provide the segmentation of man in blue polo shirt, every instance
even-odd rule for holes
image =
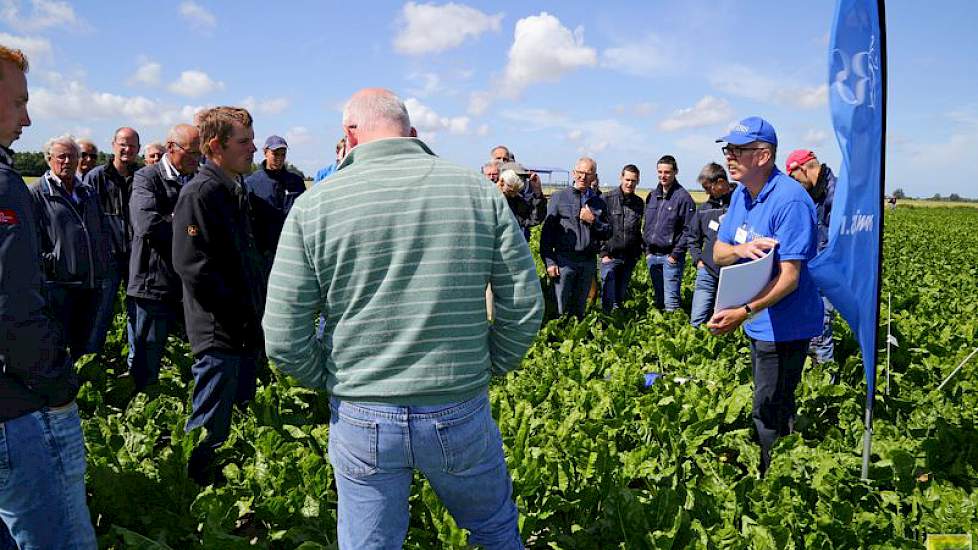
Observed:
[[[734,193],[728,212],[721,222],[713,253],[716,264],[722,266],[760,258],[769,253],[775,254],[775,268],[771,281],[756,297],[741,306],[716,312],[707,325],[714,334],[725,334],[743,324],[750,341],[755,389],[752,414],[761,445],[761,475],[765,473],[771,461],[770,451],[777,438],[792,432],[795,409],[795,390],[800,380],[810,339],[822,332],[822,304],[807,263],[816,256],[817,236],[814,205],[806,190],[776,168],[777,136],[771,124],[758,117],[749,117],[734,126],[730,133],[716,141],[728,143],[722,148],[731,178],[742,185]]]

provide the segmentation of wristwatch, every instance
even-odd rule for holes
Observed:
[[[753,318],[754,314],[754,313],[753,309],[749,306],[750,305],[745,303],[742,307],[744,308],[747,314],[746,319],[744,320],[749,321]]]

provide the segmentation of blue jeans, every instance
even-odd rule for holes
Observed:
[[[85,482],[86,459],[84,441],[77,405],[73,402],[63,407],[43,409],[0,424],[0,518],[20,548],[95,549],[96,545],[95,535],[86,501]]]
[[[332,396],[328,449],[329,458],[334,470],[338,495],[338,542],[341,550],[400,549],[409,524],[408,498],[415,468],[423,473],[460,528],[470,530],[469,544],[491,549],[523,549],[518,529],[518,514],[512,493],[512,484],[505,461],[500,433],[491,415],[486,393],[464,402],[434,406],[403,406],[341,401]]]
[[[129,296],[132,314],[130,319],[128,367],[137,391],[158,382],[161,361],[164,353],[168,335],[173,329],[176,318],[178,305],[162,301]]]
[[[715,303],[718,284],[718,278],[707,267],[700,267],[697,271],[691,308],[691,325],[697,327],[708,321],[712,316]]]
[[[834,361],[834,347],[832,325],[835,313],[834,307],[825,296],[822,297],[823,307],[823,331],[820,335],[812,339],[808,353],[814,356],[817,363],[824,363]]]
[[[573,314],[580,318],[584,318],[587,300],[596,271],[595,260],[591,258],[583,260],[558,257],[559,274],[555,286],[559,315]]]
[[[680,297],[681,285],[685,257],[680,258],[675,264],[669,263],[667,254],[649,254],[646,259],[649,270],[651,280],[653,284],[655,305],[657,309],[664,309],[668,312],[681,308]]]
[[[111,328],[114,319],[115,305],[123,275],[122,270],[115,266],[110,267],[97,292],[98,297],[93,319],[91,323],[92,329],[89,345],[89,352],[96,353],[101,353],[104,347],[108,330]],[[130,342],[132,328],[127,325],[127,331],[130,335]],[[128,300],[126,302],[127,310],[131,307]]]
[[[242,405],[254,398],[256,390],[256,356],[251,354],[211,350],[200,355],[192,368],[195,384],[192,399],[192,412],[185,428],[186,433],[202,426],[207,429],[207,434],[199,446],[215,450],[227,440],[230,430],[232,410],[235,404]]]
[[[610,312],[614,309],[622,307],[625,300],[628,287],[637,258],[614,258],[609,262],[602,261],[600,265],[602,284],[602,305],[605,312]]]

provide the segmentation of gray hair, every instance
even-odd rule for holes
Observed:
[[[78,144],[73,136],[69,134],[65,134],[61,136],[51,138],[44,143],[43,150],[44,156],[46,160],[50,160],[52,148],[56,145],[61,145],[73,149],[76,155],[80,155],[80,149]]]
[[[157,149],[165,153],[166,149],[161,142],[156,141],[147,145],[144,150],[147,153],[154,149]]]
[[[504,187],[509,190],[518,192],[522,190],[523,186],[523,180],[514,170],[508,169],[500,173],[499,182]]]
[[[501,163],[497,161],[493,160],[486,163],[485,163],[482,168],[484,172],[487,168],[497,167],[496,168],[500,167]]]
[[[403,101],[395,94],[387,89],[376,93],[359,93],[353,96],[345,105],[343,111],[343,126],[356,126],[360,131],[371,132],[391,126],[400,130],[401,135],[407,136],[411,133],[411,124],[409,114]]]
[[[89,139],[85,138],[75,139],[75,143],[78,145],[79,149],[86,146],[89,146],[95,149],[96,152],[98,152],[98,147],[94,142]]]
[[[719,163],[711,162],[704,166],[699,174],[698,179],[701,183],[704,179],[710,182],[715,182],[721,179],[725,181],[729,181],[728,177],[724,168]]]
[[[591,164],[591,165],[594,169],[595,173],[597,172],[597,164],[595,160],[593,158],[585,156],[581,156],[574,165],[581,163],[582,162],[587,162]]]

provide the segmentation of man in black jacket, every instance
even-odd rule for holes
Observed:
[[[20,548],[66,548],[95,549],[96,543],[87,505],[84,479],[86,466],[84,440],[75,399],[78,383],[58,329],[44,298],[39,237],[30,195],[24,181],[12,166],[11,144],[19,138],[23,127],[31,125],[27,110],[28,93],[26,80],[27,60],[20,51],[0,46],[0,419],[3,438],[0,454],[5,481],[0,486],[0,531],[0,539],[12,538]]]
[[[45,267],[45,286],[49,303],[61,326],[73,360],[96,350],[90,347],[92,331],[92,314],[97,309],[100,285],[108,272],[110,263],[104,228],[105,221],[94,189],[77,179],[76,172],[79,156],[79,147],[71,136],[65,135],[48,141],[44,147],[44,155],[50,169],[37,181],[28,186],[33,198],[40,235],[41,256]]]
[[[621,307],[624,301],[633,270],[642,251],[642,234],[641,230],[644,206],[643,200],[634,193],[640,181],[640,172],[637,166],[629,164],[623,167],[620,176],[620,185],[604,195],[612,228],[612,237],[603,242],[599,254],[601,258],[602,304],[605,313]]]
[[[699,207],[689,227],[686,243],[697,271],[690,317],[692,326],[697,327],[709,320],[713,313],[719,276],[719,268],[713,260],[713,246],[716,241],[720,220],[729,207],[733,189],[722,166],[716,163],[709,163],[703,169],[697,179],[709,196],[708,200]]]
[[[256,245],[265,261],[265,274],[270,273],[281,231],[286,217],[294,202],[305,190],[305,184],[302,177],[286,168],[287,143],[284,138],[274,135],[268,137],[263,148],[265,159],[261,163],[258,170],[249,175],[244,181],[248,196]]]
[[[256,387],[256,360],[263,346],[261,323],[265,297],[265,281],[263,261],[255,245],[251,227],[247,196],[242,184],[242,176],[249,172],[255,150],[252,118],[246,110],[233,107],[215,107],[196,116],[202,152],[207,160],[190,183],[182,189],[173,213],[173,265],[182,282],[184,312],[188,335],[196,361],[192,368],[195,381],[192,412],[186,426],[187,431],[203,426],[208,434],[189,457],[188,474],[198,483],[205,484],[217,470],[213,463],[216,449],[226,440],[229,433],[233,404],[241,405],[253,398]]]
[[[195,127],[180,123],[172,129],[167,137],[166,152],[156,164],[142,168],[135,173],[129,206],[133,235],[127,290],[132,312],[128,364],[137,392],[157,381],[167,337],[182,314],[179,310],[181,298],[181,283],[173,268],[172,252],[173,230],[172,220],[174,208],[180,192],[197,170],[200,153],[199,133]]]
[[[128,272],[132,233],[129,217],[129,204],[134,174],[138,167],[137,163],[140,146],[139,134],[133,128],[123,127],[116,130],[112,143],[114,156],[106,163],[93,168],[85,177],[84,182],[92,187],[98,194],[100,205],[108,226],[111,260],[110,268],[101,285],[98,306],[93,323],[92,339],[89,348],[98,353],[103,349],[107,333],[112,324],[120,283],[128,280]],[[127,311],[131,319],[131,305],[127,300]]]
[[[646,258],[654,291],[656,308],[670,312],[680,308],[681,286],[685,260],[683,235],[695,211],[695,204],[688,192],[677,181],[678,168],[676,159],[668,154],[659,159],[657,166],[658,186],[649,193],[646,202],[643,236]]]

